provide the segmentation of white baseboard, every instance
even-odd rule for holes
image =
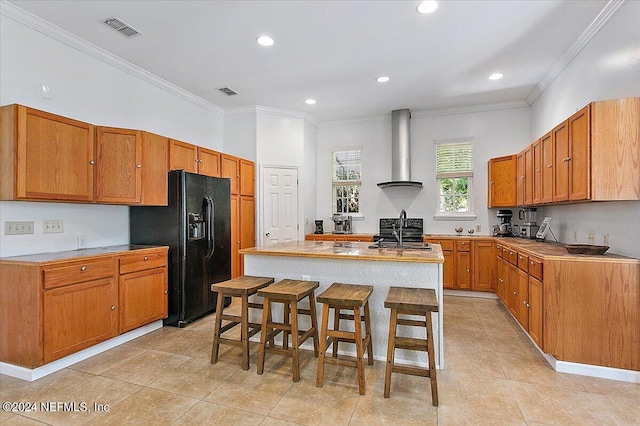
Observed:
[[[29,381],[33,381],[82,361],[86,359],[156,330],[163,327],[162,320],[159,320],[152,323],[115,337],[111,339],[42,366],[32,369],[2,362],[0,362],[0,374],[4,374],[10,376]]]

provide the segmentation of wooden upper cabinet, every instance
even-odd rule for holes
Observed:
[[[0,108],[0,200],[39,200],[89,202],[94,200],[94,126],[86,123],[19,105],[10,105]]]
[[[542,176],[541,181],[541,203],[549,203],[553,201],[553,184],[554,180],[553,173],[553,160],[554,156],[552,138],[552,132],[549,132],[540,139],[541,157],[541,172]]]
[[[172,139],[169,139],[169,170],[183,170],[187,172],[196,173],[198,172],[198,167],[197,146],[184,142]]]
[[[255,166],[253,162],[247,160],[241,159],[240,162],[240,195],[255,196]]]
[[[142,193],[140,205],[167,205],[168,201],[168,179],[167,175],[168,169],[168,138],[147,132],[142,132]]]
[[[215,177],[221,177],[221,153],[209,149],[198,147],[198,173],[204,175]]]
[[[516,193],[517,197],[516,200],[518,206],[523,206],[525,203],[525,178],[526,180],[525,171],[525,158],[524,151],[523,151],[516,155],[516,170],[517,182]]]
[[[96,127],[96,134],[96,201],[106,203],[131,204],[139,203],[141,199],[142,187],[142,131],[104,127]]]
[[[542,199],[542,158],[541,139],[532,144],[532,154],[533,158],[532,171],[532,179],[533,177],[532,188],[533,193],[532,196],[532,204],[540,204]]]
[[[497,207],[512,207],[516,205],[516,155],[507,156],[490,159],[488,165],[489,183],[488,208]]]
[[[590,104],[582,109],[568,119],[569,133],[569,160],[567,161],[569,165],[569,184],[568,191],[570,201],[588,200],[590,196],[590,188],[591,152],[590,148],[591,144],[590,127]]]
[[[523,205],[533,205],[534,178],[533,153],[532,146],[528,146],[524,151],[524,196]]]
[[[553,182],[553,202],[566,201],[569,199],[569,163],[570,159],[569,144],[569,132],[568,121],[565,121],[552,130],[552,139],[554,155],[553,162],[554,177]]]
[[[224,154],[221,154],[221,177],[230,179],[230,184],[231,194],[238,194],[240,186],[239,182],[240,174],[240,159],[236,157]]]

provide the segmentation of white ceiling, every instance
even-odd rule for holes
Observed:
[[[14,4],[224,109],[258,105],[307,112],[319,122],[385,115],[394,109],[428,110],[525,100],[545,76],[581,36],[607,4],[606,0],[442,1],[434,14],[421,15],[416,12],[417,1],[269,1],[191,1],[13,0]],[[109,17],[117,17],[143,34],[129,40],[102,23]],[[276,40],[270,48],[259,47],[255,38],[266,33]],[[217,91],[221,87],[230,87],[240,94],[231,98]],[[503,80],[490,81],[487,77],[496,70],[505,73]],[[381,75],[391,76],[389,83],[381,84],[374,79]],[[309,106],[303,102],[308,98],[317,99],[317,105]]]

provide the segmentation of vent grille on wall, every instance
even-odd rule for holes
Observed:
[[[114,29],[126,37],[131,38],[140,35],[141,33],[133,28],[127,24],[116,18],[108,18],[104,23],[110,27]]]
[[[239,94],[232,89],[227,87],[222,87],[224,88],[218,88],[218,90],[228,96],[236,95]]]

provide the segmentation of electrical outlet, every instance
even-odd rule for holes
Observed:
[[[609,234],[607,233],[606,232],[603,236],[603,242],[605,246],[609,246]]]
[[[34,221],[5,221],[5,235],[15,235],[34,234]]]
[[[476,224],[476,232],[481,232],[481,226],[480,224]]]
[[[42,98],[51,100],[52,98],[52,91],[51,87],[43,84],[42,86],[41,84],[41,96]]]
[[[63,220],[44,220],[43,223],[43,233],[47,234],[48,233],[63,233]]]
[[[305,281],[310,281],[310,275],[302,275],[302,280]]]
[[[590,244],[594,245],[595,243],[595,232],[593,231],[589,231],[587,237],[587,242]]]
[[[573,233],[573,241],[576,242],[578,241],[578,233],[579,232],[575,231]]]
[[[83,236],[77,236],[76,241],[77,239],[77,249],[83,249],[87,247],[87,240],[86,236],[82,235]]]

